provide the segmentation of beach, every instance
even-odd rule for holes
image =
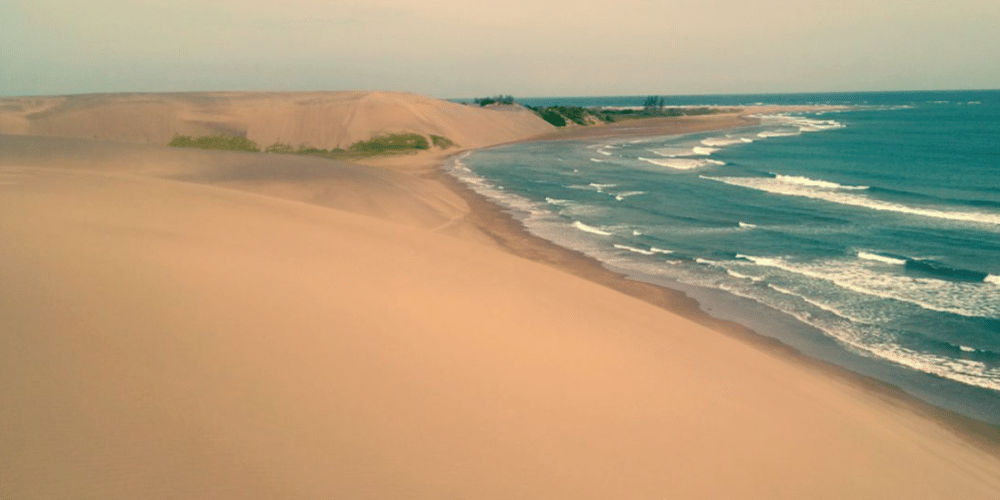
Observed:
[[[388,130],[446,134],[467,149],[517,141],[660,135],[733,128],[754,122],[750,112],[636,122],[557,133],[528,111],[464,109],[461,105],[393,94],[364,96],[351,138],[334,130],[307,131],[323,114],[286,104],[303,96],[234,97],[231,109],[212,96],[215,115],[143,109],[159,118],[147,130],[137,124],[113,137],[75,108],[65,118],[52,111],[35,125],[8,114],[0,123],[0,154],[0,335],[2,477],[11,497],[410,498],[996,498],[1000,488],[997,429],[919,402],[890,386],[811,359],[736,324],[711,318],[680,292],[625,279],[591,258],[530,235],[516,219],[442,170],[458,148],[349,162],[290,155],[184,150],[162,146],[174,132],[241,127],[260,141],[310,141],[327,148]],[[417,117],[409,125],[391,121],[399,101]],[[346,96],[312,95],[330,110]],[[293,116],[280,133],[259,124]]]

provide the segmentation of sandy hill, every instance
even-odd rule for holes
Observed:
[[[278,142],[294,146],[303,145],[325,149],[347,146],[380,134],[406,132],[447,137],[461,147],[470,148],[510,141],[553,131],[553,127],[529,110],[520,106],[480,107],[468,106],[410,93],[390,92],[300,92],[286,93],[244,92],[213,92],[209,93],[105,94],[0,99],[0,134],[108,140],[136,143],[165,145],[176,135],[202,136],[220,133],[249,138],[263,148]]]
[[[856,387],[736,341],[646,303],[538,264],[456,239],[327,208],[201,184],[117,172],[38,167],[1,167],[0,174],[0,446],[0,493],[4,498],[421,499],[852,499],[856,498],[995,499],[1000,487],[1000,462],[927,420]]]
[[[112,174],[138,175],[205,184],[259,193],[365,215],[425,229],[441,228],[459,220],[469,210],[462,199],[435,181],[387,169],[307,156],[199,150],[117,142],[25,136],[0,136],[0,167],[33,167]],[[405,155],[413,162],[414,155]]]

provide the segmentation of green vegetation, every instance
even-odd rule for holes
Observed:
[[[442,136],[431,134],[430,136],[433,146],[437,147],[441,149],[447,149],[456,146],[454,142],[448,138]]]
[[[559,127],[564,127],[570,122],[583,126],[587,126],[597,122],[603,121],[596,115],[597,111],[576,106],[551,106],[549,107],[534,108],[528,107],[538,114],[543,119],[553,125]]]
[[[329,150],[312,147],[307,147],[304,145],[299,145],[297,149],[294,152],[294,154],[307,155],[327,155],[333,153],[342,153],[345,152],[341,149],[336,149]]]
[[[437,135],[430,135],[430,143],[425,136],[414,133],[402,133],[378,136],[366,141],[360,141],[353,144],[347,149],[334,148],[329,150],[303,145],[296,147],[278,141],[264,149],[264,153],[281,154],[292,154],[318,156],[331,159],[341,159],[348,160],[379,155],[398,154],[428,149],[432,146],[445,149],[457,146],[450,138]],[[185,147],[192,148],[259,152],[260,150],[256,143],[245,138],[220,135],[193,137],[176,135],[168,145],[174,147]]]
[[[414,149],[419,150],[427,150],[430,146],[427,140],[424,136],[413,133],[403,133],[399,134],[389,134],[375,137],[367,141],[360,141],[353,144],[349,147],[350,151],[361,153],[368,155],[382,154],[389,152],[397,152]]]
[[[557,127],[563,127],[567,125],[566,119],[557,110],[550,108],[540,108],[535,110],[540,116],[543,119],[547,122]]]
[[[295,152],[292,146],[288,144],[278,143],[274,143],[266,148],[264,151],[266,153],[290,154]]]
[[[261,150],[256,143],[244,137],[235,137],[222,134],[216,134],[218,135],[204,136],[193,138],[189,136],[175,135],[168,145],[174,147],[183,147],[216,150],[225,150],[259,152]]]
[[[643,107],[644,111],[650,113],[658,113],[663,111],[664,107],[664,100],[662,96],[650,96],[646,98]]]
[[[474,102],[480,105],[481,107],[493,104],[511,105],[515,102],[513,97],[510,95],[497,95],[497,96],[482,98],[475,98]]]

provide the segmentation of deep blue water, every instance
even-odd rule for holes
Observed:
[[[678,136],[619,140],[530,143],[478,151],[457,160],[451,172],[509,209],[534,233],[603,261],[608,267],[637,279],[681,289],[698,299],[711,314],[738,321],[814,356],[891,383],[925,400],[983,420],[1000,423],[1000,91],[928,92],[665,97],[669,105],[795,104],[852,105],[849,110],[764,116],[760,127]],[[643,97],[530,99],[528,105],[641,106]]]

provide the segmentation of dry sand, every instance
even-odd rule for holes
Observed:
[[[472,148],[510,141],[551,131],[555,128],[522,106],[500,106],[484,108],[453,103],[415,94],[398,92],[303,92],[281,93],[251,92],[199,92],[152,94],[100,94],[48,97],[0,98],[0,135],[21,135],[108,140],[144,144],[166,145],[176,134],[198,136],[222,133],[252,139],[262,148],[278,142],[294,146],[302,145],[324,149],[345,148],[356,142],[382,134],[408,132],[447,137],[461,147]]]
[[[1000,490],[1000,458],[896,400],[772,350],[761,349],[613,289],[497,249],[427,231],[464,223],[482,228],[498,245],[510,247],[487,228],[504,222],[475,220],[487,210],[442,180],[369,167],[290,157],[169,150],[159,147],[45,138],[7,137],[0,144],[0,409],[0,496],[7,498],[565,498],[569,499],[756,498],[996,498]],[[436,160],[414,156],[414,165]]]

